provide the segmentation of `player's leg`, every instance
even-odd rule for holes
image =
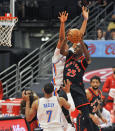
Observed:
[[[87,131],[91,131],[95,131],[93,125],[93,123],[89,116],[89,111],[88,100],[87,100],[85,92],[80,88],[82,87],[77,87],[75,88],[73,86],[73,91],[71,88],[71,94],[73,98],[76,108],[82,112],[82,117],[80,119],[81,122],[79,123],[82,123],[82,128],[80,125],[81,130],[80,128],[81,131],[83,127],[86,128],[89,128],[89,130],[87,129]],[[76,89],[77,88],[77,91]]]

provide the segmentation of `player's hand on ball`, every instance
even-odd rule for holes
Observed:
[[[59,17],[58,17],[60,20],[60,22],[66,22],[68,17],[68,13],[66,13],[66,11],[60,13],[59,11]]]

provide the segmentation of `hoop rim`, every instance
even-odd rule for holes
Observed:
[[[15,19],[15,20],[19,18],[16,17],[6,16],[0,16],[0,21],[3,20],[11,20]]]

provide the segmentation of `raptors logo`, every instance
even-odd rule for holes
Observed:
[[[90,55],[94,54],[96,50],[96,46],[94,44],[90,44],[88,47],[88,51],[90,54]]]
[[[112,54],[115,55],[115,44],[108,44],[110,45],[106,45],[105,53],[108,55]]]
[[[83,78],[84,82],[90,82],[90,78],[95,75],[99,76],[100,77],[102,82],[104,82],[107,78],[108,77],[112,74],[112,68],[105,68],[103,69],[95,70],[85,73],[84,77]]]

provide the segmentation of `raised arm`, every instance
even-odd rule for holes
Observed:
[[[84,36],[84,34],[86,30],[87,23],[89,14],[89,10],[86,9],[88,8],[83,6],[82,9],[82,14],[84,18],[84,20],[80,29],[81,32]]]
[[[62,48],[61,47],[61,45],[63,41],[65,38],[65,22],[66,22],[68,17],[68,13],[65,12],[67,11],[60,13],[59,12],[59,17],[58,17],[60,21],[60,27],[59,36],[59,40],[57,46],[58,49]]]
[[[64,39],[62,42],[60,52],[63,56],[67,56],[68,54],[68,50],[67,39]]]
[[[70,86],[71,86],[71,84],[70,81],[67,79],[67,81],[66,82],[64,81],[64,84],[65,86],[62,88],[66,93],[67,94],[68,101],[65,100],[64,98],[62,99],[62,98],[60,98],[61,100],[60,101],[61,106],[63,106],[65,109],[69,110],[70,113],[75,110],[75,105],[74,105],[74,102],[73,99],[70,93]],[[64,100],[63,99],[64,99]]]
[[[30,101],[29,94],[25,94],[25,91],[23,91],[22,96],[23,100],[27,101],[26,102],[25,113],[26,119],[29,123],[36,115],[38,106],[38,100],[35,100],[33,103],[31,107],[30,106]]]
[[[82,40],[81,42],[80,42],[82,46],[83,52],[87,60],[88,64],[92,63],[91,62],[91,61],[90,55],[87,48],[86,47],[86,46]]]

